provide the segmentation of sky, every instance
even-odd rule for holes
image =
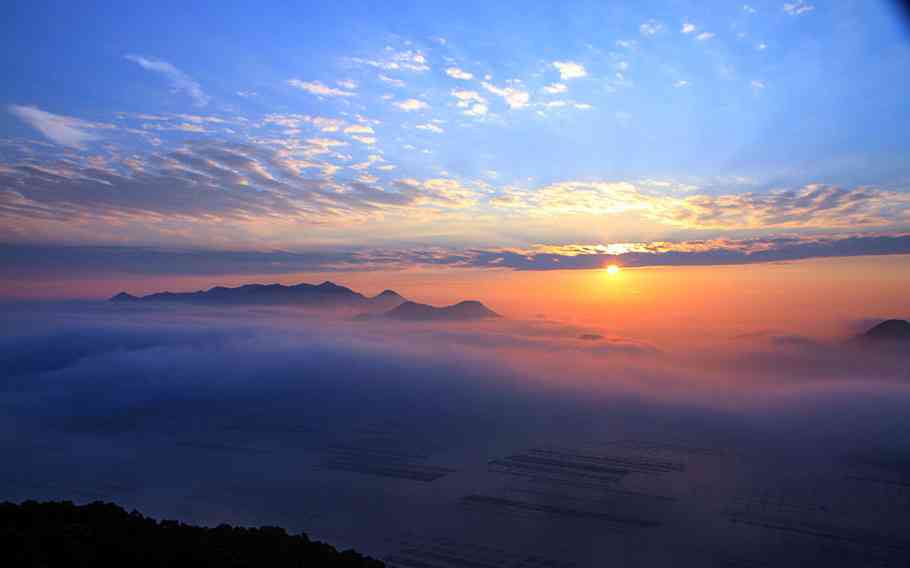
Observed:
[[[259,6],[238,2],[168,2],[143,4],[7,2],[0,37],[0,212],[0,252],[7,278],[85,269],[147,275],[276,274],[446,267],[498,270],[598,269],[607,266],[723,265],[816,258],[910,253],[909,23],[896,2],[794,0],[769,2],[643,2],[477,3],[339,2]]]
[[[597,1],[52,2],[4,0],[0,30],[0,454],[17,467],[0,469],[2,499],[111,500],[149,515],[206,524],[279,525],[404,565],[450,564],[499,566],[533,554],[535,566],[667,566],[685,556],[688,565],[907,566],[910,462],[906,349],[854,340],[885,318],[910,319],[910,19],[897,3],[877,0]],[[388,289],[433,306],[477,299],[503,317],[467,322],[407,322],[282,305],[208,305],[102,301],[123,290],[136,295],[258,283],[319,283],[330,280],[371,296]],[[649,520],[646,530],[623,526],[627,518]]]

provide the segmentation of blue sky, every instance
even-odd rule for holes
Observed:
[[[223,250],[394,250],[417,247],[517,249],[636,242],[749,239],[782,234],[808,235],[905,231],[910,221],[909,55],[907,22],[891,2],[832,2],[791,0],[771,2],[502,3],[346,2],[257,5],[239,2],[126,4],[13,2],[6,5],[0,54],[5,86],[0,93],[0,238],[9,242],[192,247]]]

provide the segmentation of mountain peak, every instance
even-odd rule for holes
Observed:
[[[133,301],[138,299],[137,297],[125,292],[121,292],[110,298],[110,301],[118,302],[129,301]]]
[[[861,338],[868,341],[874,341],[878,342],[887,341],[910,341],[910,324],[907,320],[895,319],[888,319],[874,326],[861,335]]]
[[[501,317],[478,301],[467,300],[450,306],[438,307],[411,301],[406,301],[383,315],[389,318],[410,321],[466,321]]]

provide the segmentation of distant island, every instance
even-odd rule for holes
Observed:
[[[890,319],[879,323],[857,337],[858,340],[867,344],[885,344],[908,343],[910,346],[910,324],[907,320],[895,319]]]
[[[406,321],[466,321],[502,317],[478,301],[464,301],[447,307],[436,307],[409,301],[408,300],[382,315],[388,318]]]
[[[386,290],[375,296],[370,297],[343,286],[327,281],[317,285],[304,283],[288,286],[280,284],[250,284],[232,288],[220,286],[193,292],[163,292],[142,296],[135,296],[123,291],[110,298],[111,303],[185,303],[211,305],[288,305],[321,308],[351,308],[366,311],[360,319],[384,318],[403,321],[466,321],[501,317],[482,303],[474,300],[463,301],[450,306],[438,307],[410,301],[393,290]]]
[[[129,512],[112,503],[96,502],[81,506],[68,502],[44,502],[26,501],[20,504],[5,502],[0,504],[0,565],[26,568],[83,566],[112,567],[212,566],[241,568],[270,567],[382,568],[384,563],[351,550],[340,552],[330,545],[310,540],[305,533],[290,535],[280,527],[244,528],[224,524],[213,528],[195,526],[169,520],[157,521],[135,511]]]
[[[280,284],[249,284],[233,288],[218,286],[209,289],[183,293],[163,292],[142,296],[135,296],[122,291],[109,300],[116,302],[158,302],[243,305],[302,305],[320,307],[342,307],[391,309],[407,300],[392,290],[386,290],[376,296],[369,297],[329,281],[317,285],[304,283],[288,286]]]

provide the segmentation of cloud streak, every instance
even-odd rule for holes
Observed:
[[[196,106],[203,107],[207,105],[210,101],[210,97],[206,95],[199,83],[172,64],[162,60],[135,55],[126,55],[125,59],[137,64],[144,69],[161,74],[169,80],[174,90],[178,92],[182,92],[192,98]]]
[[[327,86],[318,81],[309,82],[298,79],[291,79],[286,82],[290,86],[304,91],[314,95],[326,97],[350,97],[355,96],[355,93]]]
[[[37,130],[48,139],[60,145],[78,148],[85,142],[96,140],[98,136],[90,130],[103,129],[114,129],[113,125],[102,123],[94,123],[71,117],[55,114],[42,110],[35,106],[28,106],[12,105],[8,107],[9,112]]]
[[[51,244],[0,244],[0,274],[11,282],[19,278],[50,278],[95,277],[104,274],[144,276],[283,274],[408,268],[416,266],[441,266],[528,271],[566,270],[598,270],[612,264],[628,267],[740,265],[824,258],[910,254],[910,233],[847,236],[811,236],[785,235],[745,239],[716,239],[689,241],[663,241],[599,244],[540,245],[528,248],[428,249],[366,249],[351,251],[268,251],[188,250],[122,246],[71,246]],[[438,196],[440,200],[455,198]]]

